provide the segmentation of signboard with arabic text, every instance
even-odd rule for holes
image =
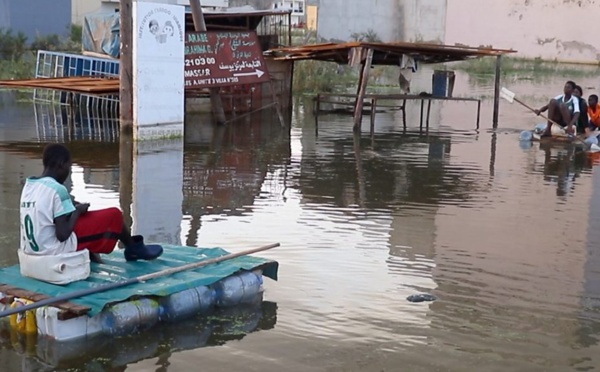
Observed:
[[[203,88],[262,83],[270,80],[258,38],[255,32],[202,32],[186,33],[185,48],[185,89],[196,88]]]

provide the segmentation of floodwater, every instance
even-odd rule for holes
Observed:
[[[61,346],[45,339],[29,340],[1,332],[0,360],[7,371],[81,370],[106,371],[586,371],[600,370],[600,170],[593,159],[569,146],[524,145],[518,141],[520,131],[531,128],[540,120],[516,104],[501,103],[499,130],[491,130],[492,100],[483,100],[481,129],[475,130],[475,105],[471,102],[433,103],[429,131],[419,129],[420,104],[413,102],[407,109],[407,130],[403,128],[399,110],[377,113],[375,137],[368,136],[369,118],[365,116],[362,138],[353,136],[350,115],[322,114],[316,130],[310,102],[297,101],[291,116],[291,130],[281,129],[270,112],[218,130],[201,117],[188,117],[185,141],[167,140],[138,145],[133,167],[119,167],[119,145],[114,122],[93,123],[84,130],[69,130],[62,110],[21,100],[26,94],[0,93],[0,266],[16,265],[18,241],[18,200],[24,177],[41,172],[40,151],[46,142],[57,139],[69,143],[75,158],[69,187],[79,200],[90,202],[93,208],[117,206],[124,210],[136,229],[155,240],[203,247],[220,246],[232,251],[278,242],[282,247],[260,254],[280,262],[279,282],[266,281],[263,303],[169,326],[160,326],[138,335],[116,340],[102,339]],[[507,78],[505,84],[535,107],[560,92],[568,75],[542,79]],[[459,96],[492,94],[491,82],[459,73],[454,93]],[[426,292],[439,297],[435,302],[409,303],[406,296]],[[586,89],[599,83],[596,76],[578,79]]]

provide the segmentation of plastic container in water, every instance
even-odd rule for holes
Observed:
[[[455,78],[455,74],[453,71],[435,70],[432,79],[432,96],[437,97],[452,97],[453,89]]]
[[[157,301],[146,298],[117,304],[111,307],[103,313],[102,325],[102,329],[104,333],[117,336],[129,334],[151,327],[157,323],[159,319],[160,307]]]
[[[540,134],[545,131],[547,127],[547,123],[539,123],[541,124],[537,124],[534,129],[534,133]]]
[[[162,321],[174,321],[187,318],[199,313],[205,312],[211,308],[216,302],[216,293],[214,289],[210,287],[202,286],[182,291],[160,299],[160,314],[159,319]]]
[[[261,296],[263,283],[262,272],[244,271],[236,275],[223,279],[211,286],[202,286],[189,289],[166,296],[157,300],[146,298],[119,303],[103,311],[99,323],[103,333],[115,336],[130,334],[152,327],[159,321],[173,321],[190,317],[198,313],[206,312],[216,306],[225,307],[253,303]]]
[[[519,137],[520,141],[531,141],[533,138],[533,133],[530,131],[522,131]]]
[[[262,291],[262,283],[263,285],[262,275],[258,275],[253,272],[245,272],[238,275],[226,278],[215,284],[216,296],[216,302],[218,306],[232,306],[244,303],[252,302]]]

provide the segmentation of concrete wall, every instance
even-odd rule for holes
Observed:
[[[83,25],[84,17],[89,14],[99,12],[101,9],[101,0],[72,0],[72,23],[79,25]]]
[[[72,0],[72,22],[75,24],[82,25],[85,15],[97,12],[114,12],[119,6],[119,0]],[[270,2],[270,0],[202,0],[201,3],[203,7],[222,7],[233,6],[232,3],[244,3],[266,2]],[[142,0],[146,2],[153,2],[189,6],[189,0]],[[0,21],[1,19],[1,11],[0,13]]]
[[[600,0],[545,0],[541,1],[521,0],[449,0],[447,12],[446,44],[460,43],[477,46],[482,45],[492,45],[499,48],[512,48],[519,51],[519,56],[529,58],[542,58],[548,60],[594,62],[600,61],[600,45],[598,37],[600,33]]]
[[[317,30],[318,11],[318,7],[315,5],[307,5],[306,10],[306,25],[307,29],[313,31]]]
[[[249,5],[256,9],[262,10],[266,9],[270,9],[274,1],[272,0],[229,0],[229,7],[238,7],[245,6]]]
[[[400,6],[400,13],[403,19],[402,23],[404,27],[401,36],[401,41],[443,43],[445,38],[447,0],[399,0]]]
[[[320,4],[318,12],[318,28],[319,36],[328,39],[348,41],[353,33],[363,33],[373,30],[381,40],[386,42],[401,41],[428,41],[441,42],[444,38],[447,0],[381,0],[363,1],[329,0]]]
[[[0,28],[7,29],[12,29],[14,33],[19,32],[23,32],[27,37],[29,42],[35,41],[36,36],[45,36],[51,34],[57,34],[62,36],[66,36],[70,35],[71,16],[71,0],[54,0],[50,1],[44,0],[0,0]]]
[[[380,39],[384,41],[390,41],[398,39],[402,32],[403,26],[399,16],[399,0],[393,0],[347,1],[349,0],[329,0],[321,4],[318,11],[318,32],[320,37],[330,40],[346,41],[351,40],[351,34],[356,33],[365,33],[371,30],[375,31]]]

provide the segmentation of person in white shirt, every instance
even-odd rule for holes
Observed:
[[[24,254],[41,256],[48,255],[58,255],[87,249],[90,253],[90,258],[95,261],[101,261],[99,254],[107,254],[113,251],[119,239],[125,246],[124,254],[127,261],[134,261],[140,259],[151,260],[160,256],[164,250],[161,245],[145,245],[142,236],[132,236],[123,221],[122,213],[117,207],[88,212],[89,204],[74,202],[63,184],[69,176],[71,167],[71,156],[69,150],[61,144],[50,144],[45,147],[43,154],[43,162],[44,170],[41,176],[27,178],[20,199],[20,248]]]
[[[548,111],[548,118],[557,123],[570,134],[576,134],[576,127],[580,114],[579,99],[573,95],[576,84],[572,81],[567,81],[564,86],[563,94],[555,97],[546,105],[535,111],[537,115],[546,111]],[[548,121],[546,129],[542,136],[552,136],[552,122]]]

